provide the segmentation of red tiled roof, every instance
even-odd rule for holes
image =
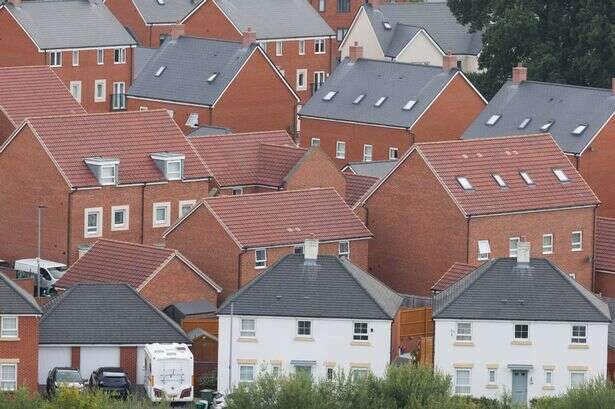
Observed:
[[[450,286],[455,283],[459,280],[464,277],[472,271],[476,269],[476,267],[468,264],[455,262],[449,269],[431,288],[432,291],[439,292],[446,290]]]
[[[596,225],[595,252],[595,269],[601,271],[615,272],[615,219],[610,218],[598,217]]]
[[[16,128],[25,118],[36,116],[44,116],[85,113],[85,111],[70,93],[68,89],[51,68],[47,66],[25,66],[21,67],[12,67],[0,68],[0,108]]]
[[[297,190],[234,196],[221,196],[205,198],[200,204],[204,204],[225,228],[240,247],[247,248],[300,243],[309,238],[314,237],[322,241],[372,237],[371,233],[345,202],[335,189],[331,188],[319,189]],[[178,224],[190,219],[195,213],[193,212],[167,231],[165,235],[172,231]]]
[[[223,187],[230,186],[263,185],[278,187],[282,185],[284,178],[305,153],[306,149],[298,148],[286,131],[259,132],[230,134],[215,136],[193,137],[190,140],[205,162],[219,185]]]
[[[462,211],[467,215],[478,215],[591,205],[597,205],[599,201],[592,190],[558,147],[549,134],[518,137],[466,140],[416,144],[416,148]],[[463,190],[456,177],[467,177],[474,189],[468,191]],[[552,169],[562,169],[571,181],[559,182]],[[526,171],[536,184],[528,186],[520,176],[519,171]],[[500,188],[493,178],[493,174],[500,174],[507,183],[507,188]]]
[[[343,174],[346,180],[346,201],[351,208],[352,206],[380,179],[376,177],[357,175],[349,171],[345,171]]]
[[[149,155],[162,152],[185,154],[184,179],[195,179],[209,177],[209,172],[191,144],[168,114],[162,110],[113,113],[92,114],[31,118],[27,121],[55,161],[71,186],[76,187],[95,186],[99,183],[84,162],[84,158],[95,157],[114,158],[120,160],[119,169],[119,184],[164,181],[164,176]]]

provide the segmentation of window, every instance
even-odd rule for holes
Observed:
[[[314,53],[317,54],[324,54],[326,50],[325,49],[325,39],[318,39],[314,40]]]
[[[409,100],[403,107],[402,109],[405,111],[410,111],[415,105],[417,101],[415,100]]]
[[[79,59],[80,55],[79,50],[73,50],[72,53],[72,65],[75,66],[79,66]]]
[[[578,126],[572,131],[572,134],[576,135],[580,135],[587,129],[588,125],[586,124],[582,124]]]
[[[461,187],[466,191],[473,190],[473,186],[472,185],[467,177],[460,176],[456,178]]]
[[[312,323],[311,321],[303,320],[299,320],[301,321],[297,321],[297,336],[299,336],[308,337],[312,335],[311,325]]]
[[[387,97],[382,96],[384,97],[380,97],[374,104],[375,107],[381,107],[387,98]]]
[[[357,381],[366,378],[368,374],[368,369],[366,368],[351,368],[351,372],[350,374],[353,381]]]
[[[295,374],[310,377],[312,376],[312,366],[308,365],[294,365]]]
[[[581,251],[582,249],[582,232],[580,231],[576,231],[571,233],[571,250],[574,251]]]
[[[393,147],[389,147],[389,154],[388,156],[389,160],[395,160],[399,158],[399,155],[398,148]]]
[[[266,249],[256,249],[255,252],[255,267],[258,268],[265,268],[267,265],[267,253]]]
[[[75,98],[76,101],[80,103],[81,101],[81,81],[71,81],[70,83],[70,87],[69,87],[71,95]]]
[[[94,101],[97,102],[102,102],[106,101],[106,80],[95,80],[95,90]]]
[[[323,100],[328,101],[332,100],[337,93],[337,91],[329,91],[323,98]]]
[[[281,41],[276,41],[275,46],[275,52],[276,56],[282,56],[283,54],[283,42]]]
[[[525,129],[529,123],[530,123],[531,119],[530,117],[527,117],[519,124],[518,129]]]
[[[467,322],[459,322],[457,324],[456,341],[462,341],[460,342],[468,341],[472,341],[472,328],[471,323]]]
[[[327,380],[333,380],[334,378],[334,368],[330,367],[328,368],[327,369],[326,376]]]
[[[62,52],[60,51],[51,51],[49,54],[49,65],[52,67],[58,67],[62,66]]]
[[[124,48],[118,48],[114,49],[114,63],[117,64],[122,64],[126,63],[126,49]]]
[[[542,254],[553,254],[553,234],[545,234],[543,235],[542,244]]]
[[[166,109],[167,114],[171,117],[169,118],[173,118],[174,116],[174,111],[169,109]]]
[[[478,251],[477,260],[481,261],[488,260],[489,260],[491,251],[490,249],[490,245],[489,240],[479,240],[478,243]]]
[[[2,316],[0,322],[0,338],[18,338],[18,317],[14,316]]]
[[[125,86],[125,82],[115,82],[113,84],[112,107],[112,109],[116,110],[125,109],[126,107]]]
[[[350,242],[346,240],[344,240],[339,242],[338,249],[338,255],[341,257],[349,258],[350,254]]]
[[[102,234],[102,226],[103,208],[89,208],[84,210],[84,237],[100,237]]]
[[[529,339],[529,325],[527,324],[515,324],[514,327],[514,338],[517,340],[525,340]]]
[[[156,77],[160,77],[165,70],[166,70],[166,66],[160,66],[154,75]]]
[[[253,319],[241,319],[241,321],[240,326],[241,324],[240,335],[242,337],[254,337],[256,336],[255,325],[255,320]]]
[[[112,215],[111,228],[112,231],[121,230],[129,230],[129,208],[128,204],[123,206],[112,206],[111,211]]]
[[[267,42],[263,41],[258,41],[258,45],[263,51],[267,52]]]
[[[353,104],[357,105],[358,104],[364,99],[365,95],[366,94],[360,94],[360,95],[356,97],[353,101]]]
[[[491,384],[495,384],[497,379],[496,374],[497,376],[497,371],[494,369],[489,369],[488,372],[488,383]]]
[[[455,374],[455,394],[470,394],[471,389],[470,384],[470,375],[471,369],[456,369]]]
[[[384,21],[383,24],[384,27],[387,31],[392,29],[392,27],[390,23],[388,21]]]
[[[509,238],[509,257],[517,257],[518,251],[518,245],[520,241],[520,237],[513,237]]]
[[[209,83],[213,83],[218,76],[219,74],[218,72],[214,72],[207,78],[207,82]]]
[[[342,42],[344,38],[348,31],[348,28],[344,27],[340,28],[337,28],[336,33],[336,39],[338,42]]]
[[[532,179],[526,171],[520,171],[519,174],[527,185],[534,185],[534,181]]]
[[[571,343],[574,344],[586,344],[587,342],[587,329],[586,325],[573,325],[572,328],[572,334]]]
[[[350,0],[338,0],[337,3],[337,11],[340,12],[350,12]]]
[[[320,139],[318,138],[311,138],[310,145],[311,146],[320,146]]]
[[[302,245],[295,245],[293,251],[293,253],[297,255],[301,255],[304,254],[304,246]]]
[[[354,323],[353,334],[353,340],[356,341],[368,341],[369,337],[368,332],[368,323],[366,322],[356,322]]]
[[[572,388],[576,388],[582,386],[585,382],[585,372],[581,371],[572,371],[574,372],[570,372],[570,384]]]
[[[158,227],[168,227],[170,224],[170,202],[163,202],[159,203],[153,203],[153,227],[157,228]]]
[[[495,180],[499,187],[504,188],[508,187],[505,181],[501,175],[497,174],[493,174],[492,176],[494,180]]]
[[[302,91],[307,89],[306,77],[307,75],[307,69],[297,69],[296,74],[296,88],[298,91]]]
[[[298,45],[298,51],[299,55],[305,55],[305,40],[299,40]]]
[[[97,49],[97,64],[99,65],[103,65],[104,63],[104,49]]]
[[[339,159],[345,159],[345,150],[346,152],[345,145],[346,147],[345,142],[341,141],[337,141],[336,144],[336,158]]]
[[[100,185],[115,185],[117,181],[116,178],[116,165],[104,165],[100,167]]]
[[[553,169],[553,172],[557,178],[560,182],[569,182],[570,180],[566,174],[562,169]]]
[[[199,124],[199,114],[197,113],[190,113],[186,122],[185,125],[192,128],[198,128]]]
[[[196,202],[195,200],[185,200],[179,202],[179,217],[182,217],[188,213],[194,206]]]
[[[366,162],[370,162],[372,161],[373,151],[373,146],[368,144],[365,144],[363,148],[363,161]]]
[[[166,176],[167,180],[171,181],[176,180],[181,180],[182,178],[182,160],[174,160],[170,161],[166,161]]]
[[[280,377],[281,367],[277,365],[273,365],[272,368],[272,376],[275,377]]]
[[[549,369],[544,371],[545,378],[544,379],[545,385],[550,386],[553,384],[553,370]]]
[[[486,122],[486,125],[492,126],[496,124],[501,117],[502,116],[498,114],[494,114],[496,115],[492,115]]]
[[[542,131],[546,131],[549,130],[554,123],[554,121],[549,121],[540,127],[541,132]]]
[[[240,365],[239,370],[240,375],[239,378],[240,383],[246,383],[253,382],[254,380],[254,366],[252,365]]]
[[[5,391],[12,391],[16,390],[17,382],[17,364],[0,364],[0,390]]]
[[[242,195],[243,193],[243,188],[241,187],[237,187],[239,188],[232,188],[232,195]]]
[[[318,11],[320,12],[324,12],[326,9],[326,0],[319,0],[318,7]]]
[[[323,71],[318,71],[314,72],[314,91],[317,91],[324,84],[326,77],[326,73]]]

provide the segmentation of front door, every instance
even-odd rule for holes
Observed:
[[[512,403],[515,405],[521,405],[525,406],[527,403],[527,371],[523,370],[512,370]]]

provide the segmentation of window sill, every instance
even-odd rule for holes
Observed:
[[[111,226],[111,231],[125,231],[129,230],[129,228],[128,226],[114,227],[116,226],[112,227]]]
[[[293,339],[296,341],[309,342],[313,342],[315,341],[313,337],[301,336],[297,336]]]
[[[454,344],[454,346],[465,347],[474,347],[474,343],[471,341],[455,341]]]
[[[589,345],[587,344],[570,344],[568,348],[568,349],[585,350],[589,349]]]
[[[353,346],[371,346],[371,343],[368,341],[361,341],[353,340],[350,345]]]
[[[255,266],[254,268],[258,270],[261,269],[265,269],[268,267],[266,266]]]
[[[511,345],[524,346],[531,346],[532,344],[532,342],[528,340],[513,340],[512,342],[511,340]]]
[[[547,391],[551,391],[555,390],[555,387],[553,386],[544,386],[543,385],[542,390]]]
[[[256,337],[239,337],[237,340],[237,342],[248,343],[257,343],[258,341]]]
[[[0,342],[16,342],[20,341],[20,338],[18,337],[0,337]]]
[[[495,384],[487,384],[485,387],[485,389],[499,389],[499,386]]]
[[[84,238],[88,239],[93,238],[98,238],[102,237],[102,234],[86,234],[85,233]]]
[[[151,227],[156,228],[166,228],[170,226],[170,222],[169,224],[166,224],[162,225],[162,224],[158,225],[154,225]]]

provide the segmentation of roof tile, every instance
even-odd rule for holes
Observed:
[[[476,267],[468,264],[455,262],[439,280],[432,286],[431,290],[437,292],[444,291],[451,285],[458,281],[472,271],[476,269]]]

